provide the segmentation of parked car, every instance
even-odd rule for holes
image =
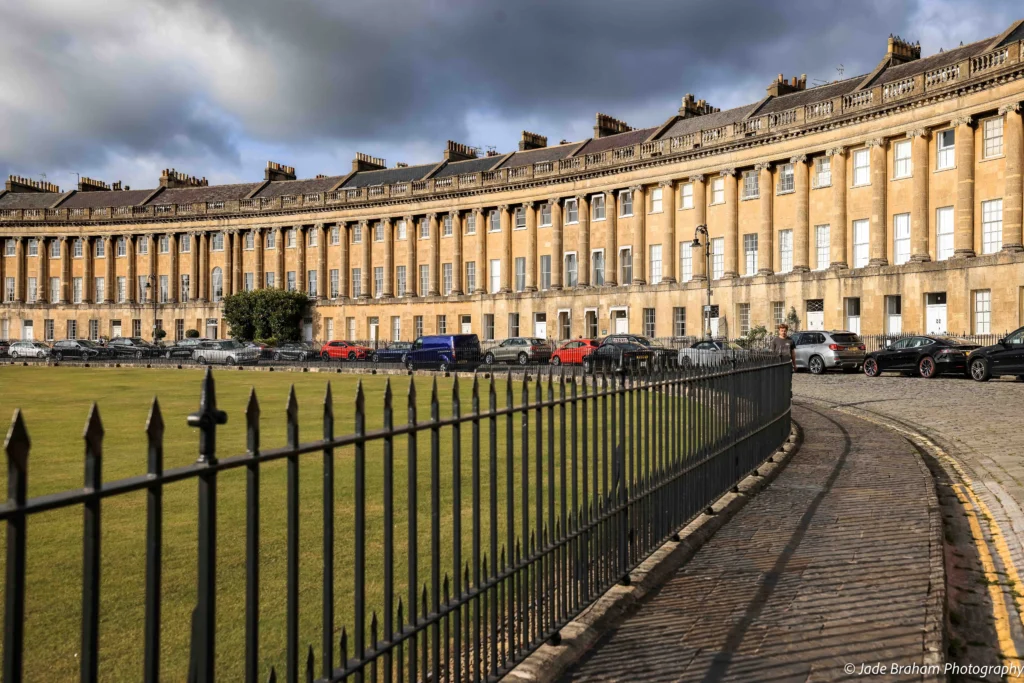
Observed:
[[[54,343],[51,349],[51,355],[58,361],[68,358],[74,358],[83,360],[87,360],[100,357],[108,357],[110,353],[109,349],[89,340],[61,340]]]
[[[12,359],[19,358],[45,358],[50,356],[51,352],[50,348],[45,344],[41,342],[27,341],[17,341],[10,345],[9,354]]]
[[[199,364],[211,364],[222,363],[228,365],[252,364],[258,361],[260,353],[259,349],[248,348],[238,341],[232,340],[207,340],[198,345],[193,356]]]
[[[331,360],[365,360],[369,358],[373,350],[368,347],[341,340],[329,341],[322,346],[320,352],[321,358],[326,361]]]
[[[112,355],[122,357],[130,357],[138,359],[153,357],[159,354],[160,349],[151,343],[146,341],[140,337],[116,337],[108,342],[107,347]]]
[[[597,347],[583,359],[583,371],[588,374],[604,371],[617,372],[621,373],[631,370],[646,370],[652,367],[656,361],[657,355],[652,349],[631,339],[632,335],[613,335],[600,340]]]
[[[730,361],[749,352],[734,342],[719,340],[702,340],[695,343],[689,348],[680,349],[677,355],[677,362],[680,367],[717,365],[726,361]]]
[[[805,369],[816,375],[824,374],[828,369],[839,368],[848,373],[858,371],[865,361],[865,345],[856,334],[846,331],[803,331],[793,335],[796,370]]]
[[[259,358],[263,359],[264,358],[268,359],[272,357],[273,353],[273,349],[268,345],[262,342],[250,341],[240,342],[247,348],[251,348],[259,351]]]
[[[970,352],[967,362],[970,376],[975,380],[984,382],[993,377],[1008,375],[1015,376],[1019,379],[1024,379],[1024,326],[1006,336],[993,345],[977,348]]]
[[[515,337],[506,339],[495,345],[488,347],[484,352],[484,360],[485,364],[504,363],[517,363],[521,365],[525,365],[532,361],[537,362],[546,362],[550,359],[552,351],[549,343],[545,339],[529,337]]]
[[[883,371],[896,371],[912,373],[925,378],[933,378],[943,374],[966,374],[968,353],[978,348],[977,344],[949,337],[928,335],[909,337],[897,340],[886,348],[866,354],[863,366],[865,374],[870,377],[876,377]]]
[[[583,363],[584,358],[594,351],[597,347],[597,341],[590,339],[577,339],[565,343],[557,349],[551,353],[550,363],[555,366],[564,365],[578,365]]]
[[[413,343],[412,347],[406,354],[405,364],[409,370],[420,369],[431,369],[446,371],[456,366],[461,366],[470,369],[479,364],[482,355],[479,338],[474,334],[461,334],[457,335],[434,335],[417,338]]]
[[[0,357],[9,357],[9,351],[11,344],[8,340],[0,340]]]
[[[160,351],[164,357],[169,359],[176,358],[192,358],[195,350],[202,343],[210,340],[206,338],[184,338],[167,347],[163,347]]]
[[[271,359],[276,361],[287,360],[294,360],[303,361],[318,358],[318,350],[314,345],[307,342],[284,342],[276,347],[263,350],[264,358],[269,351]]]
[[[676,350],[663,346],[657,344],[650,339],[644,336],[626,333],[628,334],[617,334],[609,335],[604,341],[612,340],[618,343],[632,343],[643,347],[652,354],[654,364],[663,367],[669,367],[675,364],[677,356]]]
[[[408,352],[413,346],[413,342],[402,342],[400,341],[391,343],[382,348],[377,349],[372,353],[371,360],[376,363],[381,362],[388,362],[399,363],[404,362],[405,357]]]

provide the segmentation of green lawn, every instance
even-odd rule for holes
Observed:
[[[82,486],[84,467],[82,432],[91,402],[97,401],[106,431],[102,473],[106,482],[146,471],[146,419],[153,395],[158,395],[166,425],[165,468],[186,465],[196,458],[198,433],[186,425],[185,416],[199,405],[200,371],[6,366],[0,369],[0,416],[21,408],[33,443],[28,465],[30,497]],[[29,522],[26,657],[26,680],[63,680],[77,677],[80,630],[82,509],[78,507],[37,516]],[[356,383],[363,381],[369,429],[380,428],[386,378],[364,375],[216,371],[218,406],[230,416],[217,435],[219,457],[245,452],[244,407],[254,384],[262,406],[261,442],[264,449],[285,444],[285,403],[292,383],[297,394],[303,442],[321,436],[322,404],[328,380],[333,387],[336,436],[353,432]],[[146,494],[142,492],[106,500],[102,510],[101,681],[132,681],[140,679],[142,659]],[[162,679],[184,681],[187,664],[190,613],[195,603],[197,486],[193,480],[165,489],[162,642]],[[243,671],[245,563],[245,469],[223,473],[218,483],[218,680],[241,680]],[[260,654],[264,679],[272,664],[281,667],[285,655],[286,547],[285,463],[281,460],[261,467]],[[322,565],[322,454],[303,455],[300,468],[300,648],[312,644],[319,660]],[[344,623],[352,634],[353,455],[350,449],[335,451],[336,482],[335,491],[335,641]],[[367,615],[382,605],[383,550],[382,447],[378,443],[367,448]],[[396,596],[406,596],[407,460],[404,436],[394,444]],[[420,433],[417,464],[419,582],[430,582],[430,433]],[[452,573],[452,434],[442,430],[440,452],[442,571]],[[471,429],[462,429],[462,561],[471,560]],[[505,540],[505,418],[500,418],[497,442],[498,539]],[[482,424],[483,549],[489,548],[487,423]],[[521,416],[514,419],[516,535],[521,527],[520,450]],[[406,423],[408,377],[394,377],[395,424]],[[419,420],[429,419],[430,380],[417,379]],[[535,440],[530,432],[530,515],[535,522]],[[451,414],[451,379],[438,382],[443,415]],[[463,413],[471,411],[471,383],[461,384]],[[505,383],[497,382],[498,406],[505,405]],[[521,385],[515,383],[515,403],[521,403]],[[487,406],[486,385],[482,386],[482,405]]]

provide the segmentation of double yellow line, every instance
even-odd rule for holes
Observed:
[[[1011,634],[1011,619],[995,564],[982,528],[979,516],[983,517],[996,552],[1013,587],[1011,594],[1017,616],[1024,629],[1024,597],[1021,592],[1024,588],[1004,537],[990,510],[974,491],[972,479],[959,463],[943,449],[924,435],[896,424],[878,419],[871,414],[842,408],[837,406],[836,410],[881,426],[903,435],[912,442],[930,451],[955,473],[960,482],[952,484],[954,492],[966,512],[973,540],[977,549],[993,606],[995,627],[1000,650],[1003,658],[1017,664],[1022,660]],[[1020,681],[1024,679],[1010,676],[1007,680]]]

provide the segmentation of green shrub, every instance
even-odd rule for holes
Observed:
[[[190,329],[186,331],[185,336],[187,338],[199,338],[200,334],[198,330],[194,329]]]
[[[224,319],[230,327],[232,337],[242,341],[273,338],[279,341],[297,341],[301,339],[302,323],[309,305],[309,299],[304,293],[273,289],[261,289],[228,296],[224,300]]]

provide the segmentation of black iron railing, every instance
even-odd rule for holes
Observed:
[[[474,381],[467,411],[455,377],[450,410],[443,415],[435,378],[426,420],[417,412],[416,379],[409,380],[405,425],[397,423],[395,399],[388,383],[377,429],[369,429],[362,385],[354,397],[355,428],[352,434],[337,436],[330,385],[324,402],[322,439],[301,443],[294,387],[288,399],[286,446],[264,450],[260,440],[260,406],[253,390],[245,415],[248,453],[218,459],[217,430],[229,417],[218,408],[212,371],[203,380],[199,410],[187,419],[199,432],[198,461],[183,467],[163,469],[163,416],[154,398],[148,422],[148,473],[105,483],[102,474],[104,428],[94,405],[85,432],[85,483],[81,489],[26,499],[29,434],[19,410],[7,435],[8,497],[0,512],[7,529],[4,681],[22,681],[25,649],[26,531],[31,516],[62,508],[81,508],[84,514],[80,679],[95,682],[99,675],[101,512],[105,500],[134,492],[147,492],[143,681],[175,679],[161,668],[163,490],[177,481],[198,483],[198,583],[192,621],[188,679],[207,683],[217,679],[218,477],[228,470],[246,470],[244,650],[229,656],[244,659],[246,682],[276,680],[277,671],[260,669],[260,471],[269,461],[286,461],[287,577],[286,661],[280,663],[287,681],[495,681],[546,641],[557,640],[561,629],[610,587],[629,580],[629,572],[782,445],[790,430],[791,369],[788,361],[756,352],[725,364],[654,372],[640,376],[607,375],[576,378],[558,374],[507,381],[501,406],[494,378]],[[321,638],[317,654],[299,633],[299,466],[323,468]],[[336,454],[352,456],[352,548],[336,549],[337,507]],[[337,622],[335,554],[350,554],[352,563],[351,621],[344,627]],[[382,536],[383,574],[368,575],[368,534]],[[420,495],[429,499],[429,529],[419,529]],[[368,466],[381,473],[380,489],[368,490]],[[429,486],[421,491],[420,467],[429,469]],[[442,499],[451,511],[442,530]]]

